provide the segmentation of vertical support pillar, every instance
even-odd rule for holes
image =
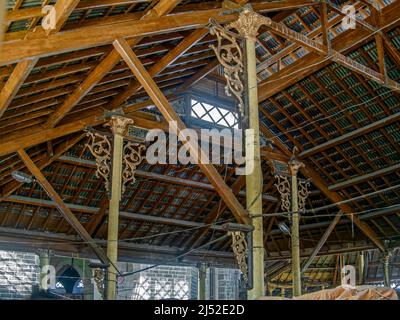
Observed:
[[[215,267],[210,267],[209,287],[209,299],[211,300],[215,300],[217,299],[216,294],[216,272]]]
[[[199,300],[206,300],[206,279],[207,267],[205,263],[201,263],[198,268],[199,270]]]
[[[44,266],[50,265],[50,254],[49,250],[40,250],[39,253],[40,274],[39,281],[39,288],[42,290],[47,290],[47,288],[43,287],[43,280],[46,275],[46,274],[42,272]]]
[[[244,118],[245,125],[249,128],[245,131],[246,139],[246,195],[247,211],[252,221],[253,228],[252,235],[252,257],[252,265],[248,267],[251,268],[253,276],[252,283],[252,288],[248,292],[248,299],[256,299],[261,296],[265,295],[264,264],[263,222],[262,213],[262,195],[263,179],[261,167],[259,121],[258,96],[256,61],[256,52],[255,47],[259,28],[262,23],[262,18],[253,12],[251,6],[246,6],[241,13],[238,20],[231,23],[225,29],[214,25],[212,32],[216,34],[219,40],[224,39],[232,44],[230,48],[228,54],[224,51],[221,55],[219,48],[213,47],[219,60],[225,69],[225,76],[228,81],[227,87],[228,92],[232,93],[239,101],[240,110]],[[245,54],[242,53],[242,47],[238,45],[235,37],[225,31],[230,29],[236,29],[241,36],[245,39]],[[244,88],[246,88],[246,100],[242,98]],[[243,84],[243,77],[248,81]],[[246,102],[246,106],[243,105],[243,100]],[[227,59],[232,61],[227,63]]]
[[[301,279],[300,252],[299,229],[299,216],[298,193],[298,184],[297,175],[299,168],[305,165],[293,158],[289,163],[289,167],[291,178],[291,207],[292,215],[291,238],[292,262],[293,296],[301,296]]]
[[[253,287],[249,292],[248,299],[256,299],[261,296],[265,296],[264,263],[263,221],[262,212],[262,197],[263,179],[261,167],[260,146],[259,117],[257,83],[256,60],[256,53],[255,49],[256,39],[256,34],[250,30],[241,30],[245,37],[246,57],[247,98],[248,106],[248,124],[250,130],[246,130],[246,169],[250,169],[246,174],[246,194],[247,210],[252,220],[253,230],[253,245],[252,249],[253,255]],[[249,143],[253,143],[252,147]]]
[[[365,266],[364,253],[362,250],[359,254],[358,259],[358,274],[359,278],[358,279],[358,283],[359,285],[363,285],[364,283],[364,270]]]
[[[107,300],[115,300],[116,296],[116,286],[117,272],[116,268],[118,257],[119,208],[122,190],[122,168],[123,146],[123,135],[126,133],[127,125],[133,123],[133,120],[119,116],[113,116],[111,119],[110,124],[113,135],[112,173],[111,186],[111,197],[109,203],[108,230],[107,247],[107,252],[110,262],[107,278]]]
[[[390,287],[390,278],[389,265],[390,255],[387,253],[385,253],[383,261],[384,279],[384,283],[385,287]]]

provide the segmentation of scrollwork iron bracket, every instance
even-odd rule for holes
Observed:
[[[232,236],[232,249],[235,255],[239,268],[243,275],[243,277],[246,283],[248,283],[249,279],[248,274],[248,266],[247,262],[248,256],[248,246],[244,232],[238,231],[229,231]]]
[[[86,135],[89,137],[89,142],[85,144],[90,151],[94,157],[96,162],[96,175],[98,178],[102,177],[105,181],[105,188],[108,193],[110,189],[109,178],[111,170],[111,155],[112,149],[110,141],[108,137],[99,133],[95,132],[88,131]]]
[[[238,43],[239,35],[236,34],[227,30],[219,24],[214,19],[210,19],[210,33],[217,36],[217,45],[211,45],[210,48],[212,48],[218,60],[223,67],[224,73],[224,77],[226,78],[227,82],[225,89],[227,95],[236,97],[239,103],[239,109],[243,118],[244,116],[244,105],[243,94],[245,86],[244,85],[244,74],[243,51],[241,45]]]

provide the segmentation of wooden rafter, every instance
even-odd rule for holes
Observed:
[[[136,77],[165,118],[171,126],[174,122],[179,135],[182,130],[186,129],[186,126],[173,109],[166,98],[157,86],[152,78],[143,66],[128,44],[125,40],[115,40],[114,45]],[[247,223],[249,222],[247,213],[233,194],[231,190],[226,184],[216,170],[213,165],[200,163],[199,166],[203,171],[213,186],[230,209],[237,220],[242,223]],[[193,154],[196,159],[204,159],[203,152],[196,141],[192,141],[186,137],[182,137]]]
[[[38,181],[52,200],[55,202],[57,207],[59,211],[69,223],[89,246],[93,249],[97,256],[103,263],[108,264],[108,260],[107,256],[101,248],[96,244],[94,240],[71,211],[65,204],[61,198],[44,176],[39,169],[24,150],[18,150],[18,154],[21,159],[25,164],[29,170],[32,174]]]
[[[18,62],[13,72],[10,76],[6,84],[0,93],[0,119],[11,102],[16,95],[19,89],[35,66],[39,58],[33,58]],[[79,0],[59,0],[54,7],[56,11],[56,25],[54,29],[50,30],[49,34],[58,32],[68,18],[71,13],[79,2]],[[38,29],[28,34],[28,39],[36,39],[42,42],[46,37],[44,29]]]
[[[201,40],[208,32],[208,29],[202,28],[192,32],[192,33],[183,40],[173,49],[157,63],[149,69],[149,73],[152,77],[156,76],[177,60],[184,54],[193,46]],[[123,104],[127,100],[141,88],[140,84],[136,81],[133,81],[124,92],[117,96],[110,104],[111,109],[115,108]]]
[[[113,49],[92,72],[88,76],[78,87],[73,94],[69,96],[67,100],[63,104],[56,112],[51,115],[45,125],[46,128],[51,128],[56,126],[72,108],[78,104],[89,91],[93,89],[93,88],[120,60],[119,54]],[[146,20],[169,13],[181,0],[176,0],[170,1],[166,0],[162,0],[147,14],[143,16],[142,20],[146,21]],[[137,38],[130,41],[129,45],[134,46],[140,42],[143,38]]]

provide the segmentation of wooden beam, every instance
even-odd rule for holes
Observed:
[[[4,33],[7,25],[6,21],[7,17],[6,2],[7,1],[0,1],[0,47],[3,41],[4,35]]]
[[[327,46],[330,40],[329,41],[328,18],[328,14],[327,5],[326,1],[322,1],[320,7],[321,22],[322,36],[323,44]]]
[[[342,215],[342,211],[339,211],[338,213],[328,227],[314,249],[310,256],[305,262],[302,267],[302,268],[301,272],[304,273],[308,268],[311,264],[327,240],[339,221],[340,221]]]
[[[339,204],[338,207],[345,213],[347,218],[353,221],[356,226],[377,246],[380,250],[385,251],[385,247],[383,243],[375,233],[369,226],[369,225],[359,219],[357,215],[350,215],[356,211],[352,207],[346,204]],[[338,192],[330,191],[328,186],[325,182],[319,175],[316,171],[311,168],[311,165],[307,165],[305,162],[306,167],[301,169],[302,174],[309,178],[313,181],[314,185],[318,187],[333,203],[338,203],[344,200],[344,199]]]
[[[342,189],[348,186],[354,185],[361,182],[368,180],[374,177],[381,177],[386,174],[395,171],[400,170],[400,163],[398,163],[375,171],[374,171],[367,174],[356,176],[349,179],[344,180],[344,181],[329,185],[329,190],[333,190]]]
[[[100,63],[87,77],[67,99],[49,118],[45,125],[46,128],[51,128],[56,126],[72,108],[76,106],[84,97],[88,92],[92,90],[95,85],[97,85],[102,78],[113,69],[120,60],[120,56],[116,50],[112,50]],[[168,14],[181,0],[162,0],[147,14],[140,19],[146,21],[155,17],[159,17],[164,14]],[[143,38],[137,38],[129,41],[129,46],[136,46]],[[119,28],[116,25],[115,28]]]
[[[208,226],[207,223],[161,217],[122,211],[120,213],[120,217],[126,219],[146,222],[167,225],[171,225],[188,228],[201,228],[206,227],[218,231],[227,231],[229,224],[225,225],[221,224]],[[22,196],[9,196],[0,199],[2,201],[14,203],[26,204],[43,207],[54,208],[58,206],[55,201],[46,200]],[[81,205],[77,205],[70,203],[64,203],[70,210],[95,215],[100,215],[101,208]],[[243,230],[247,230],[250,228],[246,225],[232,224],[230,225],[236,228],[243,228]]]
[[[143,66],[126,41],[126,40],[121,39],[114,41],[114,46],[123,58],[136,77],[160,111],[170,126],[174,124],[179,135],[182,130],[186,129],[186,126],[169,103],[167,99],[160,90],[152,78]],[[223,180],[213,165],[200,163],[199,166],[203,171],[209,180],[233,214],[240,223],[249,223],[249,219],[245,210],[233,194],[231,190]],[[181,137],[183,141],[185,141],[192,153],[195,159],[205,159],[205,155],[203,151],[199,146],[197,141],[192,141],[185,137]]]
[[[55,28],[48,31],[47,34],[50,34],[58,32],[62,28],[64,24],[68,19],[70,15],[74,10],[78,4],[79,4],[80,0],[58,0],[54,6],[54,7],[56,14],[56,23]]]
[[[105,122],[102,110],[100,110],[91,114],[91,116],[79,119],[75,118],[72,121],[58,127],[49,129],[35,130],[30,129],[31,133],[30,135],[27,131],[25,135],[17,134],[13,136],[8,136],[0,140],[0,156],[15,152],[21,148],[26,148],[73,133],[84,130],[88,126],[94,126]],[[143,117],[140,113],[136,112],[135,116],[130,116],[134,120],[136,126],[146,129],[163,128],[167,130],[168,126],[167,123],[155,120],[155,117],[151,119]],[[130,107],[136,109],[138,105],[142,106],[146,104],[151,106],[152,102],[148,101]],[[129,115],[129,111],[125,113]],[[123,110],[130,110],[127,108]]]
[[[204,28],[201,28],[194,31],[188,36],[183,40],[157,63],[149,69],[149,73],[153,78],[159,74],[181,57],[184,54],[193,46],[197,44],[207,33],[208,35],[208,29]],[[117,108],[130,98],[135,93],[140,90],[141,86],[138,81],[133,81],[126,90],[116,97],[110,104],[111,109]]]
[[[390,56],[394,62],[397,66],[400,66],[400,54],[399,50],[396,49],[398,48],[395,48],[390,39],[386,34],[383,34],[383,38],[385,47],[387,52]]]
[[[285,0],[277,2],[265,1],[259,3],[254,3],[253,6],[254,10],[264,12],[271,12],[283,10],[292,10],[304,7],[318,5],[314,1],[296,0]],[[154,0],[81,0],[76,9],[81,11],[115,6],[149,2]],[[9,11],[6,15],[6,21],[9,23],[20,20],[27,20],[35,18],[41,18],[43,15],[41,7],[34,7],[30,8],[25,8]],[[174,13],[187,12],[191,11],[213,9],[221,6],[217,2],[213,3],[206,1],[208,2],[203,3],[183,5],[178,7],[174,10]],[[127,14],[112,17],[116,20],[124,19]],[[96,20],[102,22],[108,18],[107,17]],[[242,2],[239,0],[233,0],[237,2]]]
[[[45,43],[38,39],[19,40],[4,43],[0,55],[0,65],[10,64],[24,59],[33,58],[45,57],[81,49],[109,44],[117,38],[133,38],[142,37],[171,32],[177,32],[189,29],[204,27],[212,17],[216,19],[221,23],[231,22],[236,16],[234,14],[219,16],[220,9],[214,9],[197,12],[192,12],[173,15],[174,14],[161,17],[150,15],[137,21],[128,21],[102,26],[91,26],[53,34],[48,36]],[[164,2],[177,4],[179,0],[162,0],[159,4]],[[155,9],[155,13],[160,12]]]
[[[16,250],[31,251],[32,249],[43,248],[50,249],[57,253],[64,254],[78,253],[79,257],[91,259],[97,258],[91,251],[86,250],[76,243],[76,237],[72,235],[66,235],[58,233],[54,233],[34,231],[0,227],[0,237],[2,244],[2,248],[7,248],[7,250]],[[119,261],[134,262],[140,263],[175,264],[178,262],[174,258],[182,253],[181,249],[168,246],[159,246],[127,242],[121,242],[119,246]],[[233,252],[225,252],[210,250],[196,250],[178,261],[180,265],[196,265],[199,260],[208,262],[214,265],[224,267],[222,266],[233,268],[236,264]],[[96,239],[96,242],[103,246],[105,245],[105,240],[100,239]]]
[[[35,58],[33,59],[29,59],[19,62],[0,93],[0,119],[7,108],[30,73],[39,59]],[[58,0],[54,7],[56,11],[56,25],[54,29],[50,30],[48,34],[58,32],[68,18],[71,13],[79,2],[79,0]],[[42,42],[45,37],[44,29],[39,29],[32,32],[28,33],[29,39],[40,39]]]
[[[18,150],[18,154],[21,159],[35,178],[36,178],[48,195],[56,204],[59,211],[68,222],[71,226],[79,235],[93,250],[102,263],[108,264],[108,259],[106,255],[102,249],[98,246],[85,229],[80,223],[79,221],[71,211],[65,204],[61,198],[44,176],[28,155],[23,149]]]
[[[153,172],[145,171],[138,169],[134,172],[136,176],[154,180],[159,181],[167,182],[168,183],[181,185],[193,188],[203,189],[204,190],[215,191],[213,185],[207,183],[180,178]],[[97,163],[95,161],[73,157],[66,156],[62,156],[57,159],[60,161],[72,164],[86,167],[95,168]],[[278,202],[278,199],[275,197],[267,194],[263,194],[262,199],[266,201],[274,202]],[[237,194],[241,197],[245,197],[246,196],[245,192],[238,192]]]
[[[14,69],[12,73],[5,84],[0,93],[0,119],[17,93],[19,89],[22,85],[34,67],[38,59],[34,59],[32,60],[25,60],[17,64]]]

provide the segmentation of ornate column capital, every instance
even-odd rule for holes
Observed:
[[[113,134],[126,135],[127,131],[129,125],[134,123],[133,119],[132,119],[117,115],[113,115],[110,120],[108,124],[106,124],[106,126],[110,126],[111,130],[112,130]]]
[[[240,34],[246,38],[256,39],[258,32],[259,27],[264,23],[264,17],[256,13],[249,7],[245,7],[243,11],[240,14],[238,20],[233,22],[228,25],[228,28],[232,28],[237,30]]]
[[[297,175],[298,172],[300,168],[305,167],[304,163],[303,163],[299,161],[295,158],[292,158],[288,163],[289,171],[291,175]]]

